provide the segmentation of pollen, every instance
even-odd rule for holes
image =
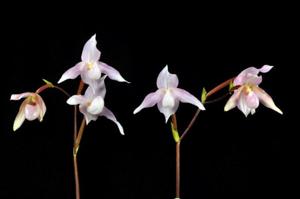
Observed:
[[[90,70],[92,69],[94,64],[90,62],[88,62],[87,65],[87,69]]]
[[[244,89],[244,93],[247,95],[252,92],[252,85],[245,85]]]

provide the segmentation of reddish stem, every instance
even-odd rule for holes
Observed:
[[[85,120],[83,119],[78,133],[77,128],[77,111],[78,109],[76,105],[74,108],[74,126],[73,145],[73,158],[75,183],[76,195],[76,199],[80,199],[80,189],[79,176],[77,160],[77,154],[80,142],[85,125]],[[84,84],[82,80],[81,80],[78,87],[77,94],[80,95],[84,87]],[[79,143],[78,141],[79,138]]]
[[[181,143],[180,139],[177,143],[176,141],[176,198],[180,198],[180,141]]]
[[[208,97],[214,94],[227,86],[233,81],[235,77],[234,77],[232,78],[231,78],[223,82],[215,87],[207,93],[206,97]],[[195,122],[201,110],[199,109],[198,108],[194,115],[191,121],[180,138],[181,141],[186,135]]]

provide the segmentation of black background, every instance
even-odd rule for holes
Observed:
[[[2,40],[3,60],[1,84],[2,92],[1,98],[0,167],[0,198],[74,198],[74,187],[72,157],[72,107],[65,103],[66,97],[56,90],[48,90],[41,94],[47,106],[47,112],[42,123],[25,121],[21,128],[14,134],[12,127],[20,102],[9,102],[10,94],[28,91],[34,91],[44,82],[40,79],[44,78],[55,83],[67,69],[79,62],[83,45],[93,34],[97,34],[98,47],[102,53],[101,60],[116,68],[132,84],[120,83],[106,79],[107,93],[105,100],[107,107],[111,109],[124,127],[126,136],[120,135],[114,123],[102,117],[88,125],[84,134],[78,157],[82,198],[156,198],[174,198],[175,188],[175,146],[170,130],[170,125],[164,123],[164,117],[157,108],[145,109],[136,115],[131,114],[148,93],[156,90],[156,77],[167,63],[170,72],[179,75],[179,87],[184,88],[199,98],[203,86],[208,90],[225,80],[236,75],[242,70],[251,66],[260,67],[265,64],[274,65],[270,73],[263,75],[264,82],[260,85],[273,97],[275,103],[285,112],[282,116],[275,112],[262,106],[258,107],[256,115],[246,117],[237,109],[224,113],[223,110],[226,100],[206,106],[207,111],[201,112],[197,121],[182,144],[182,198],[186,199],[234,196],[271,197],[289,194],[293,187],[291,182],[294,174],[291,170],[291,159],[295,158],[288,147],[292,138],[292,113],[296,108],[292,106],[293,88],[297,81],[292,76],[297,70],[298,43],[296,37],[296,17],[294,12],[283,7],[276,9],[269,7],[258,9],[248,9],[244,8],[227,10],[211,8],[209,13],[204,6],[200,9],[183,10],[171,10],[172,14],[161,11],[151,10],[148,17],[142,16],[143,10],[129,16],[126,12],[116,19],[99,11],[91,16],[94,20],[78,20],[71,16],[65,20],[53,20],[55,11],[46,19],[40,20],[40,13],[35,13],[34,17],[22,18],[5,23]],[[181,104],[177,113],[179,130],[184,130],[196,110],[192,105]],[[79,79],[65,81],[61,86],[71,93],[75,93]]]

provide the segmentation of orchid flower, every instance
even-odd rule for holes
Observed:
[[[156,84],[157,84],[158,90],[147,95],[141,104],[141,105],[136,108],[133,113],[135,114],[144,108],[151,107],[157,104],[159,111],[164,114],[166,123],[168,121],[169,117],[177,111],[179,105],[179,101],[192,104],[196,106],[201,110],[205,110],[203,105],[198,99],[188,92],[182,89],[177,88],[179,81],[177,75],[169,73],[167,65],[165,67],[158,76]]]
[[[46,107],[44,102],[40,95],[36,93],[29,92],[25,92],[25,93],[11,95],[10,101],[11,100],[19,100],[23,98],[26,98],[22,103],[19,109],[19,111],[14,121],[13,128],[15,132],[23,123],[25,119],[29,120],[30,121],[37,119],[41,122],[42,121],[46,111]]]
[[[101,53],[96,47],[97,43],[96,39],[96,35],[93,35],[86,43],[84,46],[82,53],[81,58],[82,61],[78,63],[73,67],[67,70],[62,76],[58,82],[59,83],[60,83],[68,79],[74,79],[78,76],[81,75],[82,80],[87,84],[91,85],[93,81],[96,80],[100,79],[102,73],[106,74],[110,79],[115,80],[121,82],[126,82],[128,83],[120,74],[117,70],[110,66],[100,61],[99,61]]]
[[[247,118],[249,113],[254,114],[256,109],[259,105],[259,101],[265,106],[281,114],[283,114],[281,110],[276,106],[272,99],[264,90],[259,87],[259,85],[262,81],[262,76],[258,76],[259,72],[266,73],[270,71],[274,66],[265,65],[258,69],[254,67],[250,67],[241,72],[234,80],[233,83],[234,86],[240,86],[229,99],[224,108],[225,112],[226,111],[230,110],[237,106],[239,110],[241,110]]]
[[[67,101],[68,104],[73,105],[78,105],[79,103],[79,108],[80,112],[84,115],[87,125],[90,121],[95,121],[100,116],[104,116],[108,119],[112,120],[118,127],[119,130],[122,135],[124,135],[123,127],[121,125],[117,120],[113,113],[107,108],[104,105],[104,99],[106,92],[106,88],[104,82],[106,75],[98,80],[94,90],[91,86],[88,87],[84,95],[74,95],[70,97]]]

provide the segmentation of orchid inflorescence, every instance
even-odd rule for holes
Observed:
[[[156,83],[158,89],[154,92],[148,94],[139,106],[133,111],[134,115],[143,109],[157,105],[160,112],[164,115],[166,124],[172,115],[172,130],[178,149],[177,153],[178,157],[176,160],[179,165],[179,153],[180,142],[195,121],[195,119],[201,110],[205,110],[204,106],[206,98],[223,88],[229,85],[231,96],[224,107],[224,111],[228,111],[236,107],[247,117],[249,113],[254,114],[260,103],[269,108],[281,114],[283,113],[275,104],[271,97],[259,86],[263,80],[259,73],[267,73],[274,67],[269,65],[265,65],[260,68],[250,67],[244,70],[235,77],[226,81],[207,93],[204,88],[201,98],[201,101],[187,91],[178,87],[179,81],[177,75],[170,73],[166,65],[159,74]],[[128,83],[116,69],[99,60],[102,53],[97,48],[96,35],[93,35],[85,44],[81,56],[81,61],[66,71],[58,81],[58,85],[68,79],[74,79],[80,76],[81,80],[80,86],[82,89],[83,83],[88,86],[82,96],[80,88],[76,94],[71,96],[60,87],[45,80],[46,84],[41,87],[35,92],[27,92],[11,95],[11,100],[19,100],[25,98],[20,107],[13,125],[13,130],[17,131],[26,119],[30,121],[37,119],[42,121],[46,112],[46,106],[40,94],[48,88],[56,88],[64,92],[68,97],[67,104],[71,105],[75,105],[75,113],[76,111],[76,105],[79,105],[79,110],[83,115],[83,122],[78,132],[77,129],[76,116],[75,121],[74,148],[75,148],[74,161],[75,176],[78,175],[76,157],[78,148],[85,124],[88,125],[91,121],[95,121],[99,116],[103,116],[112,121],[116,124],[121,134],[124,135],[124,131],[122,126],[117,120],[113,113],[105,105],[105,99],[106,91],[105,80],[108,78],[115,81]],[[179,102],[193,104],[198,110],[190,124],[186,130],[182,135],[178,133],[175,114],[179,106]],[[179,166],[176,173],[177,178],[176,191],[176,198],[180,198],[179,189]],[[79,199],[79,181],[76,177],[76,198]]]

